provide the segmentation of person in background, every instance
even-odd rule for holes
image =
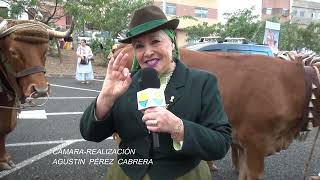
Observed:
[[[91,58],[92,60],[93,54],[91,48],[87,45],[85,40],[81,40],[80,45],[81,46],[78,46],[76,54],[77,54],[77,61],[76,76],[76,80],[80,81],[82,83],[89,83],[89,81],[94,79],[92,64],[90,60]],[[81,63],[81,60],[85,60],[86,63]]]
[[[134,46],[135,57],[131,73],[125,66],[128,60],[128,54],[119,53],[115,60],[112,56],[108,65],[105,79],[100,94],[85,111],[80,121],[80,132],[85,140],[99,142],[111,136],[114,132],[118,133],[121,139],[119,150],[130,149],[135,153],[120,153],[108,170],[106,178],[110,180],[174,180],[211,180],[211,173],[207,164],[204,160],[215,160],[223,158],[228,151],[231,143],[231,128],[224,110],[221,96],[218,89],[217,78],[207,72],[189,68],[182,64],[179,59],[179,53],[174,30],[178,27],[179,20],[175,19],[168,21],[165,15],[158,6],[147,6],[134,12],[129,27],[128,37],[119,41],[123,43],[130,43]],[[154,68],[160,76],[160,89],[164,90],[167,107],[152,107],[142,111],[137,109],[137,93],[139,89],[140,69],[149,67]],[[160,147],[156,149],[153,146],[152,136],[151,132],[156,132],[159,136]]]
[[[63,48],[67,50],[73,49],[73,39],[71,35],[69,36],[64,38],[64,41],[65,43]]]

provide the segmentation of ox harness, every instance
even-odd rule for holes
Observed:
[[[20,78],[22,78],[29,75],[41,72],[46,72],[45,68],[42,66],[38,66],[27,68],[23,70],[16,72],[10,63],[8,63],[8,59],[5,58],[3,52],[0,51],[0,94],[5,94],[7,97],[7,102],[15,101],[15,105],[18,105],[20,100],[23,104],[25,101],[25,97],[19,98],[20,91],[19,85],[17,81]],[[38,26],[45,29],[44,27],[38,24],[27,23],[23,24],[18,24],[7,29],[6,26],[7,26],[7,22],[8,21],[4,20],[0,23],[0,39],[5,37],[9,35],[19,29],[27,28],[31,27]],[[21,108],[15,107],[11,107],[3,106],[2,107],[0,103],[0,108],[10,109],[14,109],[18,110]]]
[[[303,120],[305,124],[302,130],[305,131],[310,131],[312,127],[316,127],[320,126],[320,75],[319,70],[317,66],[304,66],[305,73],[306,93],[305,97]]]

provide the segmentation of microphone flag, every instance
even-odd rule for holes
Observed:
[[[155,107],[160,106],[165,107],[166,105],[164,92],[160,89],[158,88],[147,88],[147,89],[137,92],[138,110],[142,110],[151,107]]]

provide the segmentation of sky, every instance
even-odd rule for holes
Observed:
[[[223,22],[227,21],[223,18],[223,13],[230,13],[234,12],[239,9],[250,8],[253,6],[255,7],[254,15],[255,14],[261,15],[261,10],[262,0],[223,0],[219,2],[219,10],[218,19]]]

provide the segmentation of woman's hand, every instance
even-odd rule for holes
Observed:
[[[172,135],[176,133],[175,131],[177,127],[178,127],[182,120],[171,112],[166,109],[167,108],[161,107],[151,107],[153,108],[149,108],[144,111],[144,115],[142,118],[146,125],[148,130],[152,132],[164,132],[168,133]],[[177,133],[177,140],[182,141],[184,135],[183,124],[178,135]]]
[[[106,75],[102,88],[101,93],[102,94],[106,96],[114,97],[116,99],[123,94],[125,93],[131,83],[132,79],[131,80],[129,69],[124,66],[127,64],[128,58],[128,54],[123,54],[123,52],[120,52],[116,59],[112,58],[110,60],[108,64]]]
[[[130,74],[129,69],[125,67],[126,64],[128,60],[128,54],[124,54],[121,51],[115,59],[112,57],[109,62],[108,65],[105,79],[100,93],[97,99],[96,106],[96,115],[98,119],[101,119],[110,109],[113,105],[116,99],[120,96],[124,94],[127,90],[132,81]]]

